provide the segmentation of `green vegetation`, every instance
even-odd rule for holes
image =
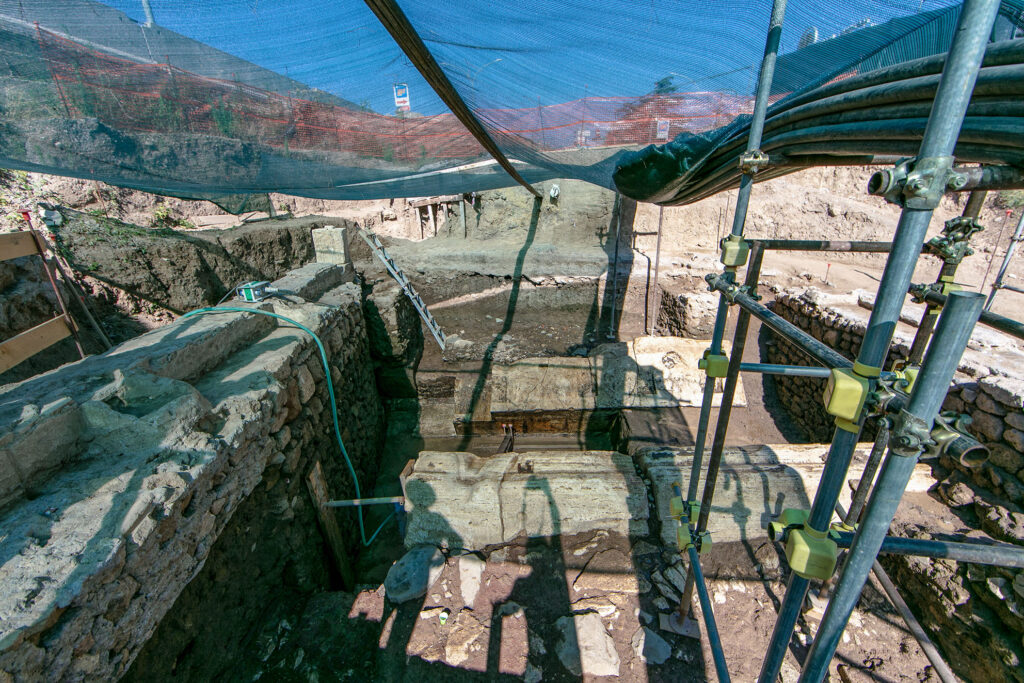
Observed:
[[[195,229],[195,225],[186,220],[173,216],[170,208],[165,204],[158,204],[154,210],[150,225],[154,228],[171,229],[176,228]]]

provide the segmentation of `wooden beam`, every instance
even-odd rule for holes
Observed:
[[[4,261],[30,255],[39,254],[38,246],[32,234],[28,231],[19,231],[0,234],[0,261]]]
[[[331,499],[320,461],[316,461],[307,478],[307,486],[317,512],[322,530],[326,539],[342,582],[342,587],[346,590],[351,590],[354,585],[354,576],[346,553],[342,535],[336,519],[334,509],[326,506]]]
[[[0,344],[0,374],[15,366],[39,352],[72,334],[71,328],[66,318],[62,315],[22,332]]]
[[[412,207],[417,208],[434,204],[447,203],[452,203],[461,200],[461,195],[444,195],[408,200],[407,204]]]

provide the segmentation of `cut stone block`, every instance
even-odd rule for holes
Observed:
[[[697,406],[701,405],[705,373],[696,366],[709,342],[675,337],[640,337],[630,342],[597,346],[587,358],[532,358],[493,368],[489,384],[492,388],[491,413],[533,411],[591,411],[597,409],[643,408]],[[746,406],[741,379],[733,405]],[[721,392],[715,392],[712,406],[720,406]]]
[[[631,459],[619,453],[603,451],[543,451],[520,453],[508,453],[485,457],[463,452],[424,452],[407,467],[402,477],[408,520],[405,544],[410,547],[419,543],[447,544],[451,548],[478,549],[511,541],[521,534],[536,537],[573,534],[602,529],[626,535],[648,534],[646,489],[636,473]]]
[[[347,265],[351,264],[348,241],[348,230],[344,227],[338,227],[330,225],[312,230],[312,240],[317,262],[322,263]]]
[[[806,445],[780,445],[725,448],[708,525],[714,543],[768,538],[766,528],[769,522],[785,508],[809,509],[824,467],[823,459],[828,449],[824,444]],[[669,514],[673,483],[679,482],[685,497],[692,463],[692,449],[656,448],[638,453],[640,465],[650,479],[655,498],[656,512],[661,524],[663,542],[670,548],[676,548],[676,524]],[[934,481],[927,465],[917,465],[907,491],[925,492]],[[857,449],[846,479],[859,481],[871,444],[862,444]],[[702,495],[709,454],[705,453],[697,499]],[[849,486],[843,485],[840,501],[848,510],[851,493]]]

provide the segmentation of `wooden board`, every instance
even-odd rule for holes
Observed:
[[[330,549],[345,590],[350,590],[354,585],[354,576],[345,549],[341,532],[335,517],[336,511],[332,508],[325,507],[325,503],[331,499],[319,459],[314,465],[307,478],[307,486],[317,511],[321,527]]]
[[[444,195],[410,200],[407,202],[408,206],[415,208],[442,203],[446,203],[459,201],[462,197],[461,195]]]
[[[65,317],[60,316],[24,331],[0,344],[0,373],[4,372],[53,344],[71,335],[71,330]]]
[[[3,261],[25,256],[39,253],[36,242],[32,234],[28,230],[8,233],[0,234],[0,261]]]

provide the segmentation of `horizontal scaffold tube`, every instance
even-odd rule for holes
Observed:
[[[979,321],[987,326],[1015,337],[1024,340],[1024,323],[985,310],[981,315]],[[931,303],[941,307],[946,303],[947,297],[940,293],[932,290],[926,285],[915,284],[911,286],[909,291],[913,296],[922,300],[927,303]]]
[[[880,552],[884,554],[895,554],[943,559],[1013,568],[1024,568],[1024,547],[1007,544],[996,544],[955,542],[930,539],[905,538],[896,536],[887,536],[883,541]],[[855,535],[851,532],[834,532],[833,537],[840,548],[849,548]]]
[[[728,299],[750,313],[768,327],[794,345],[813,360],[828,368],[852,368],[853,362],[762,305],[736,285],[720,274],[709,274],[705,278],[712,290],[722,292]]]
[[[812,240],[761,239],[753,239],[747,241],[758,242],[765,250],[786,251],[821,251],[844,252],[888,253],[891,249],[891,242],[877,241]]]

